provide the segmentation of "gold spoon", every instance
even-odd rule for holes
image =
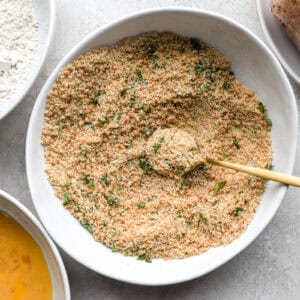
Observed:
[[[290,175],[265,169],[256,167],[242,165],[225,161],[221,161],[210,159],[206,159],[209,163],[238,171],[269,180],[271,180],[285,184],[291,185],[295,186],[300,187],[300,177]]]
[[[173,177],[183,176],[199,166],[205,164],[206,162],[255,176],[285,184],[292,185],[300,187],[300,177],[293,176],[261,168],[242,165],[225,161],[221,161],[203,157],[199,151],[198,147],[194,138],[184,130],[175,128],[168,128],[164,129],[157,129],[149,139],[147,143],[146,152],[155,171],[163,175]]]

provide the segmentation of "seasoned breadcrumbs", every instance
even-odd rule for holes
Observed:
[[[46,170],[51,184],[62,203],[93,235],[96,240],[126,255],[134,255],[149,262],[153,258],[180,258],[199,254],[211,247],[228,244],[240,236],[252,219],[264,191],[265,182],[261,179],[220,167],[206,164],[182,176],[165,176],[155,171],[151,164],[148,141],[157,129],[172,128],[186,132],[196,141],[193,151],[202,151],[213,159],[226,160],[259,167],[270,167],[272,162],[270,131],[271,123],[264,105],[254,92],[235,80],[234,74],[230,69],[230,62],[214,49],[195,39],[186,38],[169,33],[158,33],[152,32],[124,39],[113,47],[95,49],[81,56],[65,67],[59,75],[48,96],[42,140],[45,150]],[[153,145],[152,159],[160,153],[164,138]]]

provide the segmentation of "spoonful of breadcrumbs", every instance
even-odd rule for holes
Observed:
[[[242,165],[225,161],[216,160],[209,158],[209,153],[205,153],[203,148],[201,149],[192,135],[183,129],[173,128],[168,128],[164,129],[157,129],[149,139],[147,143],[146,152],[151,162],[152,168],[158,173],[165,176],[174,177],[183,176],[195,169],[208,164],[212,164],[235,170],[266,179],[290,185],[299,186],[300,188],[300,178],[298,177],[285,174],[261,168]]]

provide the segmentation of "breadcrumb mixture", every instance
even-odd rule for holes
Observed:
[[[228,244],[240,236],[252,219],[264,191],[265,182],[261,179],[220,167],[206,164],[178,176],[165,176],[153,168],[152,163],[163,148],[164,142],[168,142],[167,137],[158,139],[156,143],[147,142],[158,129],[182,130],[192,136],[195,143],[189,150],[203,153],[213,159],[226,160],[259,167],[271,168],[272,155],[270,133],[271,123],[264,105],[251,90],[236,81],[228,60],[214,49],[197,40],[183,37],[174,34],[152,32],[124,39],[112,47],[95,49],[81,56],[65,67],[59,75],[48,96],[42,140],[45,150],[46,170],[51,184],[64,205],[96,239],[116,251],[150,262],[152,258],[180,258],[199,254],[211,247]]]

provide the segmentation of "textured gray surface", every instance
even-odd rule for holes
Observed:
[[[300,299],[300,189],[290,187],[288,192],[278,212],[268,227],[246,250],[226,264],[215,271],[199,279],[174,286],[158,287],[148,287],[136,286],[119,282],[106,278],[91,271],[80,265],[71,258],[63,254],[71,285],[72,299]],[[128,13],[148,8],[174,5],[204,8],[215,11],[231,17],[246,26],[265,41],[257,16],[254,0],[216,0],[212,1],[182,0],[74,0],[57,1],[57,23],[56,36],[46,63],[38,80],[27,97],[10,115],[0,122],[0,188],[8,192],[21,201],[34,212],[27,184],[25,169],[25,143],[26,131],[32,107],[41,88],[47,77],[65,53],[92,30]],[[300,176],[300,151],[298,146],[296,165],[294,172]],[[291,81],[297,96],[298,103],[300,100],[300,87]]]

